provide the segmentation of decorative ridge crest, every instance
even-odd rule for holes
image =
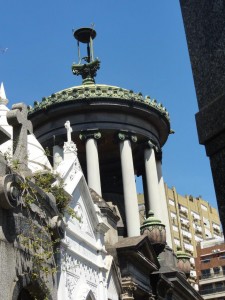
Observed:
[[[120,88],[115,86],[101,85],[92,84],[88,85],[85,85],[74,87],[67,89],[61,91],[51,95],[52,96],[42,98],[42,102],[35,101],[33,107],[29,107],[29,115],[39,110],[45,109],[50,106],[54,104],[71,101],[78,100],[87,99],[91,98],[92,99],[108,98],[139,102],[148,106],[156,110],[169,121],[170,121],[169,113],[166,109],[162,104],[156,101],[158,100],[152,99],[148,96],[143,97],[142,93],[135,93],[131,90]]]

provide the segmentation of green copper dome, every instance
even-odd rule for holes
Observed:
[[[124,89],[119,87],[106,85],[96,84],[92,84],[88,85],[82,85],[69,88],[55,93],[48,97],[44,97],[41,102],[35,101],[33,107],[29,107],[29,112],[33,113],[39,110],[46,109],[53,105],[57,105],[60,103],[64,103],[74,101],[88,101],[88,99],[96,100],[105,99],[107,98],[109,101],[114,99],[116,100],[127,101],[131,103],[134,102],[138,103],[151,109],[158,113],[161,116],[165,118],[169,121],[170,120],[168,111],[166,109],[161,103],[157,103],[156,99],[151,99],[149,96],[143,97],[141,93],[135,93],[131,90]]]

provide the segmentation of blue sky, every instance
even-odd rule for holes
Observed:
[[[163,150],[163,169],[164,179],[170,187],[175,186],[178,193],[183,194],[201,195],[204,199],[210,202],[212,206],[216,206],[216,202],[209,161],[205,154],[204,146],[199,145],[198,140],[195,121],[195,114],[198,110],[191,69],[180,9],[178,0],[144,0],[140,1],[122,0],[60,0],[33,1],[23,0],[8,0],[1,2],[0,35],[0,48],[8,48],[7,52],[0,54],[0,81],[4,82],[6,93],[11,105],[21,101],[27,104],[33,104],[34,100],[38,100],[55,92],[81,83],[81,79],[72,75],[71,64],[77,60],[77,54],[76,43],[72,35],[72,28],[89,27],[93,22],[98,35],[94,41],[94,53],[101,61],[101,68],[96,79],[96,83],[115,85],[148,95],[162,103],[170,113],[172,129],[176,132],[170,136]]]

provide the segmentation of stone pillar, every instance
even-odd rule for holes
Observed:
[[[145,165],[146,181],[147,185],[148,201],[149,201],[148,205],[150,209],[154,212],[155,217],[161,220],[162,214],[162,209],[160,195],[158,181],[158,177],[156,165],[155,154],[155,146],[150,140],[144,152]]]
[[[224,30],[225,6],[225,2],[220,0],[208,1],[204,1],[204,6],[202,1],[188,0],[180,0],[180,2],[189,51],[198,103],[199,111],[196,115],[196,119],[199,141],[199,143],[205,145],[206,153],[209,156],[217,200],[221,223],[225,232],[225,204],[224,206],[225,192],[224,186],[225,178],[225,104],[225,75],[224,52],[225,37]]]
[[[100,132],[92,131],[88,131],[80,134],[80,138],[81,140],[85,140],[86,144],[86,153],[87,173],[87,178],[88,186],[91,188],[101,196],[102,196],[101,185],[100,172],[99,161],[97,145],[97,140],[101,138],[101,134]]]
[[[159,190],[162,208],[162,215],[160,216],[161,218],[162,223],[166,226],[166,240],[169,247],[172,248],[172,240],[170,226],[169,218],[168,213],[168,209],[167,204],[165,191],[164,182],[162,174],[162,165],[161,158],[162,160],[161,154],[161,150],[160,152],[160,157],[157,157],[156,165],[157,169],[158,179]]]
[[[127,233],[128,237],[136,236],[140,236],[140,225],[139,214],[137,194],[136,187],[134,170],[132,153],[131,144],[131,140],[136,143],[137,137],[128,133],[122,133],[117,134],[120,140],[120,147],[121,165],[122,171],[123,189],[124,195],[125,213],[126,217]]]

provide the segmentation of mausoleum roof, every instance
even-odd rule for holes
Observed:
[[[161,103],[159,103],[154,99],[152,99],[148,96],[143,97],[142,93],[136,93],[130,90],[115,86],[100,84],[86,84],[84,85],[76,86],[62,90],[47,97],[42,98],[42,102],[35,101],[33,107],[29,107],[29,114],[35,114],[33,113],[49,108],[47,107],[58,105],[62,103],[73,101],[88,101],[88,99],[93,99],[99,100],[104,98],[110,101],[111,100],[115,99],[117,100],[135,102],[148,107],[167,119],[168,122],[170,120],[168,111],[166,109]]]

